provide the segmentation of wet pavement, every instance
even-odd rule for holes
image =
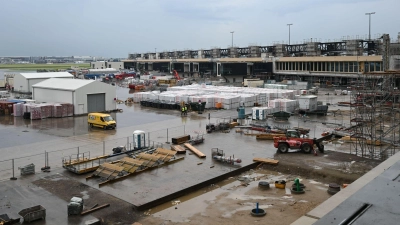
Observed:
[[[116,118],[118,126],[116,130],[88,129],[86,117],[53,118],[37,121],[28,121],[10,116],[0,117],[0,151],[4,156],[0,162],[0,178],[5,184],[14,181],[7,181],[12,175],[12,164],[10,159],[16,158],[14,171],[16,176],[20,177],[17,168],[33,162],[36,166],[36,171],[40,172],[40,167],[44,165],[44,152],[49,150],[49,163],[54,171],[60,171],[61,165],[61,158],[75,154],[90,153],[91,157],[110,153],[112,148],[132,142],[132,132],[136,130],[144,130],[148,134],[150,141],[162,144],[164,148],[170,149],[168,142],[171,138],[187,134],[194,136],[205,133],[205,128],[208,121],[207,112],[201,115],[193,112],[182,118],[179,111],[164,110],[142,107],[138,104],[126,105],[122,104],[117,106],[124,112],[111,114]],[[104,192],[122,199],[134,205],[141,205],[180,190],[197,184],[247,165],[251,164],[254,157],[273,157],[276,151],[271,141],[257,141],[254,136],[247,136],[236,132],[233,128],[230,133],[219,133],[205,134],[205,142],[195,147],[207,155],[206,159],[201,159],[187,151],[184,160],[130,177],[124,180],[98,187],[99,180],[95,179],[85,182],[86,175],[72,177]],[[330,117],[312,116],[300,119],[296,116],[292,116],[288,121],[282,122],[267,120],[270,126],[290,127],[297,126],[311,128],[310,137],[318,136],[328,128],[320,122],[338,121],[337,117]],[[242,163],[237,166],[228,165],[214,161],[211,156],[211,148],[218,148],[223,149],[226,156],[234,156],[242,159]],[[211,111],[211,122],[216,123],[223,118],[236,117],[237,113],[234,109],[230,110]],[[124,99],[133,95],[126,89],[118,87],[119,98]],[[322,101],[335,101],[321,94]],[[336,96],[343,102],[343,96]]]
[[[45,220],[40,219],[31,222],[40,225],[66,224],[77,225],[85,224],[85,221],[95,219],[91,214],[83,216],[70,216],[68,217],[66,208],[67,204],[66,202],[43,189],[35,185],[33,185],[29,182],[39,178],[37,177],[29,176],[24,178],[16,180],[17,181],[2,182],[0,186],[0,214],[8,214],[9,217],[14,219],[19,218],[18,212],[24,209],[38,205],[42,205],[46,210],[46,216]],[[38,177],[42,175],[34,175]]]

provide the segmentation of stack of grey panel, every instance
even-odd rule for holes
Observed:
[[[21,175],[24,175],[35,174],[35,166],[34,164],[30,164],[28,165],[27,165],[23,167],[19,167],[19,168],[21,171]]]
[[[82,198],[77,197],[73,197],[68,205],[68,215],[79,215],[81,214],[83,210],[83,206],[84,202]]]

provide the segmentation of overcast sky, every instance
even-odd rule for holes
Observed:
[[[234,31],[233,38],[235,46],[245,47],[251,44],[264,45],[272,45],[277,42],[288,42],[288,24],[292,23],[291,30],[291,43],[301,43],[308,39],[324,41],[340,39],[345,36],[354,39],[357,35],[364,38],[368,36],[368,17],[365,12],[377,12],[372,17],[371,36],[375,37],[383,33],[389,33],[392,39],[397,39],[397,34],[400,30],[400,20],[398,12],[400,8],[400,0],[204,0],[1,0],[0,15],[0,56],[10,55],[49,56],[85,55],[111,57],[127,57],[128,53],[139,53],[170,50],[199,49],[209,49],[213,47],[227,48],[231,43],[231,31]]]

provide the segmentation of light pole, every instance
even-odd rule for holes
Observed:
[[[290,26],[294,24],[287,24],[287,25],[289,28],[289,46],[290,44]]]
[[[375,12],[369,12],[371,13],[366,13],[364,14],[369,16],[369,42],[371,39],[371,15],[375,14]]]
[[[232,43],[231,47],[233,48],[233,35],[234,31],[229,32],[232,34]]]

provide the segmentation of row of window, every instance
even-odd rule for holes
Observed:
[[[336,72],[349,73],[364,72],[383,71],[382,66],[382,62],[276,62],[276,71],[300,71],[323,72]],[[364,70],[361,69],[364,68]]]

